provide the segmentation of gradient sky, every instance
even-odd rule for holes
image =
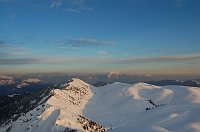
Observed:
[[[147,74],[200,74],[200,0],[0,0],[0,73],[5,73],[44,72],[78,72],[85,73],[117,71],[126,73]]]

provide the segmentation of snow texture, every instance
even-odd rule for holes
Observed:
[[[77,129],[79,131],[86,131],[77,119],[78,118],[83,116],[100,124],[107,128],[107,131],[114,132],[130,132],[134,131],[143,132],[200,132],[200,88],[181,86],[156,86],[144,83],[138,83],[134,85],[116,82],[115,83],[100,87],[94,87],[78,79],[73,79],[65,89],[56,89],[51,91],[51,96],[46,97],[41,101],[39,106],[18,118],[16,121],[4,126],[0,128],[0,131],[4,131],[10,127],[10,132],[23,132],[27,131],[34,132],[56,132],[63,131],[67,128]]]

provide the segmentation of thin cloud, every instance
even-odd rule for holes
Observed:
[[[81,13],[80,9],[70,8],[68,8],[63,11],[65,11],[71,13]]]
[[[122,59],[107,57],[100,57],[96,56],[90,57],[63,57],[49,57],[31,58],[20,58],[4,59],[0,59],[0,65],[11,65],[38,64],[57,64],[55,65],[64,64],[80,64],[85,63],[90,64],[101,64],[99,63],[106,64],[128,64],[147,63],[155,63],[174,62],[174,63],[181,62],[185,63],[192,62],[199,62],[200,60],[200,55],[178,55],[176,56],[164,56],[160,57],[144,58],[120,58]]]
[[[94,39],[83,38],[79,38],[81,39],[69,39],[68,38],[67,43],[75,46],[90,46],[105,45],[110,45],[113,43],[109,41],[98,40]]]
[[[6,42],[2,40],[0,40],[0,55],[1,59],[3,57],[10,57],[15,56],[26,55],[31,53],[31,50],[27,48],[23,47],[20,45],[16,46],[18,45],[11,44]]]
[[[61,6],[65,7],[64,11],[66,12],[73,13],[80,13],[85,10],[92,10],[92,8],[88,7],[86,3],[86,0],[53,0],[50,5],[50,8],[60,8]]]
[[[88,38],[80,38],[72,39],[70,38],[66,40],[55,41],[54,44],[55,42],[57,46],[62,48],[66,47],[70,48],[68,47],[80,47],[78,48],[83,47],[98,46],[104,46],[113,45],[114,43],[112,41],[100,40]]]
[[[28,53],[24,51],[19,52],[21,51],[16,52],[18,51],[14,51],[12,52],[0,52],[0,58],[10,57],[21,56],[29,54]]]
[[[0,40],[0,49],[4,49],[16,47],[13,45],[9,44],[6,42],[2,40]]]
[[[56,0],[52,1],[52,2],[50,6],[50,8],[59,8],[62,4],[62,0]]]
[[[84,0],[68,0],[69,4],[69,7],[65,9],[66,12],[77,13],[79,13],[83,11],[84,10],[91,10],[91,8],[87,7],[86,1]]]
[[[12,54],[4,52],[0,52],[0,59],[2,56],[2,58],[10,56],[14,56]]]
[[[113,63],[127,64],[136,63],[150,63],[165,62],[182,62],[189,61],[200,60],[200,55],[179,55],[175,56],[163,56],[159,57],[145,58],[129,58],[117,59],[113,60]]]
[[[41,60],[40,59],[28,58],[24,58],[26,59],[21,58],[15,59],[17,58],[13,59],[15,58],[11,59],[0,59],[0,65],[12,65],[27,64],[32,64],[39,63],[40,62],[41,64]]]
[[[21,47],[25,45],[25,42],[19,42],[21,43],[17,42],[18,43],[14,42],[8,42],[4,40],[0,40],[0,50],[1,48],[4,49],[2,48],[6,49],[10,49],[8,48],[13,49],[11,48],[16,49],[18,48],[21,49],[23,48]]]
[[[98,51],[97,54],[102,55],[108,55],[110,53],[106,51]]]
[[[15,58],[1,59],[0,57],[0,65],[21,65],[38,64],[77,64],[81,63],[86,62],[85,60],[87,60],[88,63],[96,63],[101,61],[101,59],[92,57],[72,57],[68,58],[64,57],[42,57],[38,58]]]

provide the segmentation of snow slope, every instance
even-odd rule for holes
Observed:
[[[145,83],[138,83],[134,85],[127,84],[121,83],[116,83],[107,85],[95,90],[96,95],[90,100],[85,109],[84,113],[88,118],[92,119],[106,127],[114,132],[120,132],[124,131],[130,132],[134,131],[151,132],[149,131],[158,132],[165,132],[170,131],[183,132],[200,131],[200,117],[197,115],[200,115],[200,88],[180,86],[166,86],[162,87],[150,85]],[[156,105],[152,105],[148,100],[150,99]],[[146,108],[150,108],[147,111]]]
[[[79,131],[88,131],[92,130],[92,132],[105,131],[104,127],[106,127],[107,131],[116,132],[130,132],[134,131],[139,132],[166,132],[170,131],[175,132],[200,132],[200,88],[180,86],[156,86],[144,83],[138,83],[134,85],[116,82],[102,87],[94,87],[78,79],[73,79],[66,88],[52,90],[50,94],[42,99],[36,108],[24,114],[14,122],[11,123],[0,128],[2,132],[9,128],[11,132],[19,131],[20,132],[28,131],[33,132],[58,132],[63,131],[69,128],[75,129]]]
[[[66,88],[62,89],[58,89],[52,90],[50,94],[42,99],[39,104],[41,104],[39,106],[25,114],[24,114],[18,119],[14,122],[13,122],[9,125],[5,125],[4,127],[0,128],[0,131],[4,131],[10,127],[10,131],[13,132],[22,132],[26,131],[37,132],[46,132],[63,131],[68,128],[71,128],[83,131],[83,124],[82,124],[77,121],[79,117],[79,115],[82,115],[82,111],[84,108],[89,98],[91,98],[93,94],[90,89],[90,85],[78,79],[73,79]]]

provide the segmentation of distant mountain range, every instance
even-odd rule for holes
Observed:
[[[47,74],[42,75],[38,74],[34,75],[24,75],[20,77],[13,76],[9,76],[1,75],[0,78],[0,94],[3,95],[8,95],[17,94],[34,91],[35,90],[46,88],[55,85],[59,85],[65,83],[64,79],[62,78],[66,78],[66,80],[69,80],[75,77],[77,77],[81,79],[90,84],[92,84],[97,87],[106,85],[110,83],[119,82],[133,84],[140,82],[145,82],[151,84],[160,86],[169,85],[178,85],[185,86],[200,87],[200,79],[194,79],[181,81],[179,80],[160,80],[156,79],[154,80],[152,75],[139,75],[121,74],[118,72],[111,72],[107,74],[56,74],[53,76],[53,74]],[[53,77],[50,79],[47,77]]]
[[[27,92],[31,92],[37,90],[49,87],[50,85],[51,87],[51,84],[47,82],[37,79],[32,79],[18,80],[11,77],[1,76],[0,79],[0,94],[3,95],[7,95],[18,94]]]
[[[159,81],[151,81],[147,82],[147,83],[160,86],[171,85],[176,85],[185,86],[200,87],[200,82],[196,80],[189,80],[185,81],[173,80],[163,80]]]
[[[163,80],[159,81],[149,81],[145,82],[153,85],[161,86],[172,85],[187,86],[196,87],[200,87],[200,82],[195,80],[180,81],[178,80]],[[98,87],[102,86],[106,86],[105,85],[113,83],[114,82],[105,82],[99,81],[95,83],[92,85]],[[131,82],[130,84],[132,84]]]

